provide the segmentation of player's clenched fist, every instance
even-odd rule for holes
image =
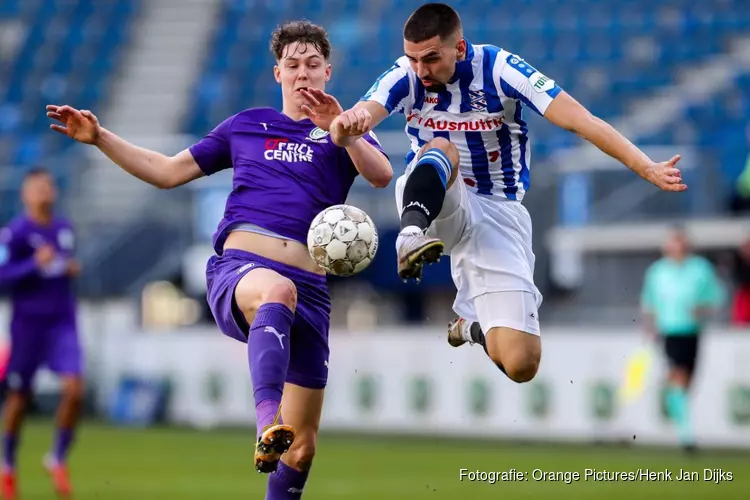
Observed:
[[[100,134],[101,127],[96,116],[90,110],[79,110],[69,106],[47,105],[46,109],[48,117],[58,121],[62,124],[51,124],[50,128],[71,138],[82,143],[89,144],[95,144]]]
[[[352,108],[339,115],[332,123],[332,128],[336,128],[336,135],[346,137],[360,136],[370,131],[370,125],[372,121],[372,116],[369,111],[363,108]]]

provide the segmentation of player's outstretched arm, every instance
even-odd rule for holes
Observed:
[[[162,189],[168,189],[182,185],[204,175],[192,155],[187,149],[174,156],[169,156],[134,145],[116,135],[101,126],[96,116],[90,110],[80,110],[67,106],[47,105],[47,116],[61,123],[51,124],[50,128],[79,142],[95,146],[125,171],[141,180]]]
[[[675,166],[680,159],[679,154],[664,162],[654,162],[642,151],[606,122],[591,114],[586,108],[565,92],[561,91],[559,95],[550,103],[544,115],[549,121],[564,129],[575,133],[592,144],[605,153],[619,161],[646,180],[666,191],[680,192],[686,190],[687,186],[682,181],[681,173]]]

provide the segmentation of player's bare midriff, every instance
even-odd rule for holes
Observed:
[[[306,245],[293,240],[285,240],[265,235],[239,231],[229,233],[224,245],[224,249],[235,249],[247,251],[283,264],[287,265],[320,275],[325,275],[325,271],[316,264],[310,256]]]

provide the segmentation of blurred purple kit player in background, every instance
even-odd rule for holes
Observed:
[[[57,415],[58,430],[54,448],[45,458],[45,464],[59,493],[67,495],[70,491],[66,462],[66,456],[73,439],[83,394],[83,359],[78,337],[74,279],[81,271],[74,257],[75,237],[72,225],[65,219],[52,213],[58,192],[52,178],[44,169],[34,169],[26,175],[21,189],[25,211],[0,231],[0,288],[9,291],[12,304],[12,318],[10,328],[11,350],[6,379],[8,394],[4,409],[5,424],[3,482],[3,498],[16,498],[15,466],[19,432],[29,400],[35,374],[40,367],[45,366],[62,378],[63,397]]]

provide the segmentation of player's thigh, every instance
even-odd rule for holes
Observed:
[[[45,353],[45,365],[53,372],[63,379],[68,380],[82,380],[84,368],[84,355],[76,325],[71,322],[63,322],[51,328],[48,335],[49,345]],[[73,389],[75,384],[72,382],[67,384]]]
[[[474,298],[474,304],[480,326],[485,334],[487,350],[491,358],[497,362],[501,362],[507,369],[515,366],[526,369],[531,365],[538,364],[541,357],[541,344],[538,305],[538,300],[534,293],[522,291],[501,291],[487,293]]]
[[[226,252],[222,257],[214,256],[208,261],[206,269],[207,291],[207,300],[214,319],[222,333],[239,341],[246,342],[249,329],[257,310],[264,298],[270,299],[279,298],[293,303],[296,297],[293,283],[276,272],[253,261],[250,254],[236,251]]]
[[[27,392],[31,390],[36,373],[44,361],[47,339],[35,325],[29,324],[27,325],[11,327],[11,347],[5,376],[7,384],[9,390],[17,392]]]
[[[308,470],[315,454],[318,433],[324,400],[324,389],[314,389],[287,382],[284,387],[282,399],[282,419],[285,424],[290,425],[295,429],[296,437],[292,446],[282,460],[290,466],[299,470]]]

